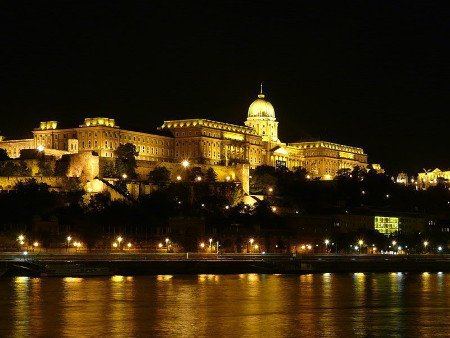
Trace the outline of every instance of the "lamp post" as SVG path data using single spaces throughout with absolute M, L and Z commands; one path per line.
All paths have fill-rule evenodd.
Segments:
M 250 245 L 250 249 L 254 249 L 253 248 L 253 246 L 254 240 L 255 239 L 251 238 L 249 240 Z M 250 251 L 249 249 L 248 251 Z M 252 251 L 254 250 L 250 250 Z
M 72 238 L 69 234 L 69 237 L 68 235 L 66 239 L 67 241 L 67 246 L 66 250 L 68 253 L 69 250 L 70 242 L 72 239 Z
M 166 247 L 166 253 L 170 252 L 169 251 L 169 240 L 170 242 L 169 238 L 167 238 L 165 239 Z
M 327 239 L 325 239 L 324 244 L 325 242 L 326 249 L 326 253 L 328 253 L 328 245 L 330 241 Z
M 359 252 L 361 255 L 361 251 L 363 250 L 361 250 L 364 243 L 363 240 L 359 240 L 358 242 L 359 246 Z
M 17 239 L 19 246 L 20 246 L 19 250 L 21 250 L 23 245 L 25 244 L 25 236 L 22 234 L 20 234 Z
M 429 243 L 428 241 L 425 241 L 423 242 L 425 254 L 427 251 L 427 247 Z
M 121 247 L 121 243 L 123 240 L 124 239 L 120 236 L 118 236 L 117 239 L 118 244 L 119 248 L 119 250 L 123 249 Z
M 211 238 L 209 238 L 209 243 L 210 253 L 212 253 L 212 243 L 213 239 Z

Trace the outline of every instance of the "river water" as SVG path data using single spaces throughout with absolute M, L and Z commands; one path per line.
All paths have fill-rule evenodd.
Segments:
M 285 337 L 303 336 L 308 337 L 397 336 L 401 337 L 426 336 L 450 336 L 450 274 L 440 273 L 407 274 L 403 273 L 356 273 L 351 274 L 269 275 L 250 274 L 238 275 L 153 276 L 125 277 L 121 276 L 90 278 L 36 278 L 20 277 L 0 279 L 0 337 L 156 337 L 160 336 L 177 337 L 234 336 Z

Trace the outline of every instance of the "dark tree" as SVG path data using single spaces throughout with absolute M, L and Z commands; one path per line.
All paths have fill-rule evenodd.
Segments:
M 0 148 L 0 161 L 10 160 L 8 159 L 10 159 L 8 155 L 6 150 L 2 148 Z
M 61 159 L 57 160 L 55 164 L 55 169 L 54 173 L 56 176 L 60 176 L 63 177 L 67 176 L 68 171 L 70 164 L 70 157 L 66 155 L 63 155 Z
M 202 167 L 193 167 L 188 173 L 188 180 L 191 181 L 195 181 L 200 177 L 203 179 L 204 174 L 201 168 Z
M 44 156 L 40 156 L 38 160 L 38 175 L 41 176 L 53 176 L 55 173 L 53 168 L 52 163 L 50 159 Z
M 170 172 L 166 167 L 162 166 L 161 167 L 157 167 L 149 173 L 149 181 L 155 184 L 162 185 L 170 181 Z
M 0 163 L 0 176 L 31 176 L 31 169 L 28 168 L 25 162 L 21 161 L 20 162 L 12 161 L 5 161 Z
M 115 151 L 116 161 L 116 171 L 121 175 L 126 174 L 130 178 L 136 178 L 136 172 L 135 170 L 137 166 L 136 162 L 136 158 L 139 154 L 134 145 L 130 143 L 120 144 Z
M 206 172 L 205 179 L 209 182 L 216 182 L 217 178 L 217 174 L 211 166 Z

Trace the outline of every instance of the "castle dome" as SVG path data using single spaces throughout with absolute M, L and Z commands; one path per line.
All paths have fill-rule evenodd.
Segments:
M 270 101 L 265 100 L 265 96 L 262 92 L 262 84 L 261 86 L 261 91 L 256 100 L 251 103 L 248 110 L 248 117 L 264 117 L 275 118 L 275 113 L 273 105 L 269 102 Z

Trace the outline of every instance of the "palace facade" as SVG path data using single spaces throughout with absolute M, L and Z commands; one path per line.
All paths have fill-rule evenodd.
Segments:
M 101 157 L 112 157 L 119 144 L 130 143 L 136 145 L 139 160 L 158 162 L 179 162 L 187 159 L 192 163 L 229 166 L 240 164 L 247 164 L 252 168 L 263 165 L 293 169 L 303 166 L 313 178 L 332 179 L 339 169 L 359 167 L 367 168 L 367 157 L 362 148 L 347 146 L 321 140 L 303 142 L 283 143 L 278 137 L 278 123 L 273 105 L 267 100 L 261 90 L 256 100 L 249 106 L 247 118 L 243 125 L 237 125 L 206 119 L 165 120 L 157 133 L 148 133 L 126 130 L 119 127 L 114 119 L 103 117 L 85 118 L 84 123 L 74 128 L 60 128 L 57 121 L 41 122 L 38 128 L 32 130 L 33 138 L 20 140 L 10 140 L 0 139 L 0 148 L 6 149 L 10 157 L 19 158 L 21 149 L 37 149 L 53 155 L 86 152 L 94 152 Z

